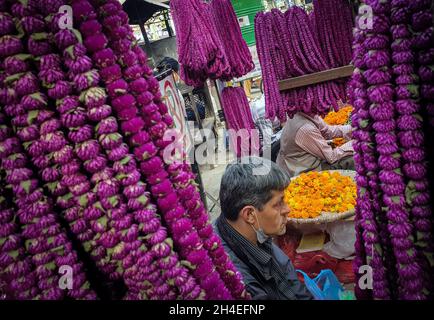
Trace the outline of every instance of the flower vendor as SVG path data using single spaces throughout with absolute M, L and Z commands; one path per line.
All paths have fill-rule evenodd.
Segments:
M 318 171 L 336 169 L 354 170 L 354 166 L 352 140 L 334 149 L 326 141 L 335 138 L 340 138 L 351 139 L 351 125 L 340 125 L 334 126 L 326 124 L 319 115 L 309 114 L 297 112 L 292 119 L 288 119 L 284 127 L 281 138 L 281 146 L 279 154 L 277 158 L 277 164 L 292 177 L 298 175 L 303 172 L 314 170 Z
M 285 253 L 272 242 L 272 237 L 285 234 L 289 208 L 284 200 L 284 191 L 289 182 L 289 177 L 274 163 L 264 158 L 248 157 L 228 166 L 222 178 L 220 193 L 220 198 L 222 213 L 215 223 L 215 228 L 226 251 L 243 277 L 246 289 L 254 299 L 293 300 L 304 300 L 313 298 L 305 286 L 298 279 L 293 265 Z

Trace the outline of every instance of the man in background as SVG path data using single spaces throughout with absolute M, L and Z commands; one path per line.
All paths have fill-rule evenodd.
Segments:
M 259 99 L 252 102 L 251 107 L 252 117 L 256 128 L 259 132 L 260 144 L 262 148 L 262 154 L 266 155 L 271 152 L 271 161 L 275 162 L 277 158 L 278 152 L 280 148 L 280 130 L 275 134 L 275 129 L 279 128 L 281 123 L 277 120 L 272 121 L 266 118 L 265 101 L 265 97 L 263 94 Z

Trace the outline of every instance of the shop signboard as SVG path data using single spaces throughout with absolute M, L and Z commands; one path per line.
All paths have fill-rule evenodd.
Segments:
M 169 114 L 172 116 L 176 130 L 182 135 L 178 136 L 183 138 L 183 141 L 178 141 L 178 143 L 182 143 L 185 151 L 186 152 L 191 149 L 193 145 L 192 143 L 193 139 L 192 139 L 186 119 L 186 114 L 185 107 L 182 96 L 176 86 L 174 79 L 173 74 L 171 74 L 159 81 L 160 87 L 160 91 L 162 95 L 164 103 L 167 105 Z
M 236 15 L 240 23 L 242 35 L 248 46 L 256 45 L 255 44 L 254 19 L 257 13 L 264 10 L 263 0 L 231 0 Z

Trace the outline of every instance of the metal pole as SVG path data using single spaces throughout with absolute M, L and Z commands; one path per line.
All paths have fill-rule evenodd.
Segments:
M 146 21 L 142 20 L 139 23 L 139 24 L 145 43 L 145 47 L 150 50 L 151 50 L 149 38 L 148 37 L 144 26 L 145 22 Z
M 169 22 L 169 16 L 168 11 L 165 11 L 164 14 L 165 24 L 168 31 L 169 37 L 173 37 L 173 35 Z

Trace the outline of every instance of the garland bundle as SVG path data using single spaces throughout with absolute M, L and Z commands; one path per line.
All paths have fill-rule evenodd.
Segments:
M 259 154 L 259 137 L 256 132 L 249 104 L 243 88 L 241 87 L 227 87 L 223 89 L 221 96 L 222 102 L 222 106 L 229 129 L 234 130 L 230 132 L 230 137 L 233 148 L 238 157 L 255 153 Z M 237 142 L 238 134 L 240 135 L 241 143 Z M 244 145 L 246 148 L 242 149 Z
M 214 21 L 230 66 L 231 72 L 227 78 L 221 78 L 221 80 L 229 80 L 233 78 L 237 78 L 242 76 L 254 69 L 254 65 L 251 54 L 244 39 L 243 39 L 238 21 L 231 2 L 230 0 L 213 0 L 210 5 Z
M 347 65 L 351 58 L 351 13 L 348 5 L 337 0 L 329 6 L 335 5 L 343 8 L 345 24 L 329 23 L 333 12 L 321 2 L 321 6 L 317 3 L 314 13 L 308 14 L 302 9 L 298 7 L 292 7 L 284 14 L 275 9 L 268 13 L 258 13 L 255 19 L 255 30 L 258 53 L 263 75 L 265 93 L 267 117 L 271 118 L 278 117 L 281 121 L 285 121 L 287 116 L 292 117 L 296 112 L 301 111 L 312 114 L 325 114 L 332 106 L 337 109 L 337 100 L 346 100 L 345 86 L 341 80 L 325 82 L 313 85 L 280 92 L 278 88 L 278 81 L 290 78 L 327 70 L 337 66 Z M 332 42 L 328 38 L 332 35 L 340 41 L 334 41 L 333 45 L 340 48 L 332 48 L 340 54 L 326 56 L 322 49 L 327 48 L 327 43 L 323 43 L 323 35 L 326 33 L 330 51 Z M 321 17 L 326 16 L 326 18 L 318 19 L 321 11 Z M 317 30 L 321 30 L 320 34 Z
M 158 82 L 152 75 L 145 53 L 138 47 L 128 23 L 128 17 L 118 1 L 55 0 L 0 1 L 0 27 L 0 121 L 1 189 L 14 194 L 10 199 L 0 198 L 0 281 L 6 284 L 9 299 L 61 299 L 67 297 L 77 299 L 115 298 L 133 299 L 248 299 L 240 274 L 235 269 L 210 223 L 189 165 L 164 159 L 165 149 L 171 142 L 164 139 L 164 133 L 175 124 L 162 100 Z M 73 289 L 64 290 L 59 287 L 59 268 L 64 265 L 71 266 L 74 276 Z M 66 4 L 73 6 L 74 29 L 61 29 L 59 22 L 63 18 L 58 8 Z
M 242 37 L 238 22 L 230 0 L 214 0 L 209 4 L 201 0 L 175 0 L 170 2 L 171 10 L 177 35 L 177 43 L 178 55 L 181 68 L 181 77 L 186 84 L 199 87 L 209 78 L 227 80 L 245 75 L 254 68 L 252 57 L 246 43 Z
M 356 269 L 366 263 L 374 269 L 374 284 L 373 297 L 379 299 L 427 299 L 432 297 L 432 269 L 433 265 L 432 242 L 432 215 L 427 163 L 428 158 L 424 147 L 426 140 L 424 133 L 424 123 L 428 123 L 430 118 L 424 114 L 422 108 L 429 99 L 429 92 L 424 84 L 429 77 L 420 77 L 416 74 L 418 65 L 413 48 L 414 44 L 425 51 L 432 47 L 432 31 L 424 15 L 412 14 L 415 9 L 427 9 L 426 2 L 398 0 L 384 1 L 366 0 L 366 4 L 372 7 L 374 14 L 373 28 L 369 30 L 357 29 L 354 41 L 354 61 L 357 68 L 351 80 L 351 97 L 355 112 L 353 118 L 357 170 L 358 174 L 357 181 L 359 192 L 356 223 L 358 230 Z M 427 35 L 414 38 L 412 24 L 428 31 Z M 424 68 L 418 68 L 424 74 Z

